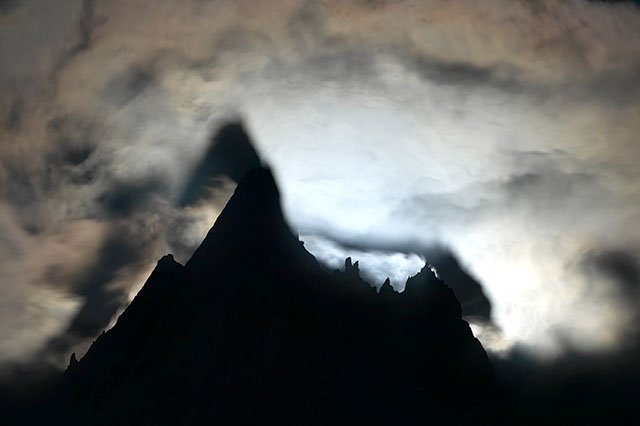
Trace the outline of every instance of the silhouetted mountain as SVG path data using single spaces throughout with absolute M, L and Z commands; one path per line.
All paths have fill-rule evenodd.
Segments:
M 468 319 L 475 318 L 487 322 L 492 322 L 491 310 L 492 310 L 491 304 L 479 282 L 468 273 L 460 264 L 457 258 L 451 251 L 444 249 L 434 249 L 425 255 L 429 263 L 436 268 L 439 277 L 449 285 L 453 290 L 456 297 L 461 302 L 463 317 Z
M 68 424 L 158 425 L 243 424 L 496 424 L 496 384 L 492 368 L 484 351 L 461 316 L 461 308 L 452 291 L 427 268 L 408 280 L 405 292 L 396 293 L 387 282 L 379 293 L 360 278 L 358 267 L 347 258 L 344 272 L 325 273 L 290 229 L 282 216 L 278 189 L 268 168 L 256 168 L 246 175 L 196 253 L 184 267 L 168 255 L 162 258 L 137 296 L 111 329 L 99 336 L 82 359 L 72 358 L 58 392 L 61 399 L 56 405 Z

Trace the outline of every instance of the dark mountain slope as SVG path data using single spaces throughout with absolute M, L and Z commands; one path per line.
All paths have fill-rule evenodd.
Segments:
M 379 293 L 361 279 L 356 266 L 348 258 L 345 271 L 327 275 L 286 224 L 281 211 L 278 190 L 269 169 L 257 168 L 248 173 L 196 253 L 183 268 L 169 255 L 162 258 L 144 286 L 110 331 L 102 334 L 79 362 L 73 357 L 59 390 L 58 413 L 69 424 L 155 425 L 160 424 L 393 424 L 427 422 L 434 424 L 495 424 L 495 383 L 492 368 L 480 343 L 473 336 L 452 291 L 426 268 L 408 281 L 405 293 L 395 293 L 387 283 Z

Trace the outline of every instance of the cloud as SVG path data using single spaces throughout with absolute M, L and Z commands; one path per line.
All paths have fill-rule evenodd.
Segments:
M 306 249 L 310 252 L 330 270 L 344 270 L 345 259 L 350 258 L 362 267 L 362 278 L 378 289 L 382 286 L 387 278 L 395 290 L 400 292 L 404 290 L 407 279 L 419 273 L 425 265 L 425 260 L 421 256 L 411 253 L 402 253 L 378 250 L 360 250 L 341 246 L 335 242 L 316 235 L 301 235 L 301 239 L 304 243 Z
M 299 226 L 344 241 L 380 247 L 386 244 L 421 250 L 441 243 L 451 248 L 486 287 L 500 325 L 510 340 L 523 341 L 550 355 L 560 350 L 560 340 L 570 335 L 574 345 L 589 350 L 614 344 L 627 318 L 616 291 L 607 283 L 595 284 L 573 265 L 591 245 L 605 244 L 605 240 L 634 239 L 628 232 L 638 212 L 636 186 L 627 184 L 635 169 L 620 157 L 638 158 L 629 128 L 629 103 L 613 110 L 609 99 L 600 100 L 557 91 L 555 96 L 542 102 L 533 83 L 523 84 L 524 91 L 506 90 L 480 74 L 472 86 L 425 80 L 381 53 L 374 57 L 369 72 L 376 76 L 354 85 L 335 80 L 332 74 L 319 72 L 308 78 L 308 64 L 285 66 L 278 74 L 287 76 L 287 82 L 272 81 L 264 106 L 252 99 L 245 107 L 263 151 L 283 182 L 286 206 L 292 220 Z M 311 79 L 304 94 L 288 83 L 299 78 Z M 292 142 L 284 147 L 280 141 L 290 138 Z M 542 82 L 547 91 L 552 83 Z
M 103 226 L 87 220 L 71 221 L 55 232 L 50 232 L 33 235 L 24 230 L 12 217 L 11 210 L 3 208 L 3 220 L 1 226 L 3 237 L 0 253 L 2 292 L 2 306 L 1 313 L 3 338 L 1 347 L 0 376 L 4 376 L 6 363 L 19 361 L 32 362 L 35 355 L 50 336 L 62 333 L 67 322 L 71 319 L 82 300 L 73 294 L 71 284 L 76 278 L 79 272 L 92 262 L 92 252 L 103 231 Z
M 257 153 L 275 168 L 289 219 L 304 233 L 315 233 L 342 245 L 358 242 L 364 250 L 422 253 L 436 245 L 451 249 L 466 272 L 482 284 L 505 340 L 557 355 L 569 339 L 579 350 L 599 350 L 619 345 L 634 311 L 621 297 L 620 281 L 631 275 L 633 262 L 619 259 L 585 261 L 619 249 L 631 256 L 640 236 L 634 230 L 639 217 L 637 117 L 640 94 L 635 85 L 640 67 L 640 13 L 629 5 L 606 5 L 583 1 L 526 2 L 501 0 L 446 2 L 303 2 L 259 3 L 161 0 L 152 10 L 142 1 L 114 2 L 71 1 L 7 3 L 0 16 L 0 88 L 5 94 L 0 102 L 0 186 L 4 235 L 0 243 L 3 286 L 0 336 L 8 336 L 7 357 L 15 360 L 38 352 L 49 340 L 83 329 L 82 336 L 98 331 L 141 282 L 148 263 L 169 250 L 185 261 L 218 213 L 233 184 L 209 180 L 220 172 L 234 179 L 256 158 L 248 149 L 221 153 L 224 144 L 212 137 L 227 120 L 246 117 Z M 239 156 L 245 159 L 225 170 L 227 160 Z M 64 235 L 83 234 L 82 244 Z M 592 265 L 601 275 L 592 275 L 584 264 Z M 132 256 L 120 259 L 116 247 Z M 59 252 L 73 260 L 62 262 Z
M 178 200 L 179 206 L 187 206 L 201 201 L 204 196 L 214 188 L 224 183 L 221 178 L 226 177 L 237 183 L 247 172 L 256 167 L 260 166 L 261 162 L 248 136 L 240 123 L 230 123 L 224 125 L 211 140 L 209 148 L 195 169 Z
M 153 82 L 153 77 L 150 71 L 144 69 L 139 67 L 133 67 L 113 77 L 105 86 L 103 97 L 112 102 L 119 108 L 129 102 L 150 86 Z
M 126 182 L 118 182 L 110 183 L 108 190 L 98 197 L 98 202 L 109 215 L 117 216 L 127 216 L 131 214 L 136 210 L 142 209 L 148 202 L 150 197 L 155 193 L 161 192 L 164 186 L 162 178 L 155 176 L 151 176 L 143 179 Z
M 619 286 L 624 296 L 630 301 L 635 300 L 640 289 L 640 262 L 638 258 L 637 251 L 632 249 L 627 250 L 619 249 L 602 249 L 600 252 L 587 254 L 584 259 L 585 267 L 589 273 L 598 273 L 611 280 Z

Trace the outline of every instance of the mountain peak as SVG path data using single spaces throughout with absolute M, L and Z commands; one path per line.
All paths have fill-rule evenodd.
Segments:
M 345 261 L 345 273 L 326 274 L 293 233 L 282 215 L 279 191 L 270 169 L 260 166 L 247 173 L 191 260 L 183 267 L 169 256 L 163 257 L 139 293 L 111 329 L 97 339 L 84 357 L 67 369 L 60 391 L 66 412 L 79 415 L 71 424 L 172 424 L 317 424 L 356 423 L 380 424 L 415 423 L 478 424 L 477 417 L 484 414 L 483 404 L 491 404 L 495 377 L 486 354 L 460 315 L 460 306 L 450 289 L 426 270 L 409 280 L 405 293 L 397 293 L 387 284 L 379 294 L 359 277 L 358 262 Z
M 187 263 L 186 268 L 202 275 L 207 273 L 216 262 L 227 261 L 229 254 L 237 250 L 268 251 L 271 256 L 280 255 L 285 256 L 294 268 L 299 264 L 312 269 L 318 269 L 317 261 L 306 251 L 296 235 L 286 223 L 280 203 L 280 193 L 271 170 L 267 167 L 261 166 L 251 170 L 240 181 L 234 193 L 208 233 L 201 245 Z
M 280 203 L 280 194 L 274 177 L 271 171 L 268 167 L 260 166 L 249 171 L 240 181 L 232 197 L 221 215 L 230 216 L 239 215 L 245 218 L 247 217 L 264 219 L 266 217 L 275 216 L 282 217 L 282 213 Z

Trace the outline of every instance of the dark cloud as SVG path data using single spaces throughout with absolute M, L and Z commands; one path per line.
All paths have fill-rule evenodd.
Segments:
M 138 179 L 127 181 L 116 181 L 110 183 L 108 189 L 103 192 L 98 198 L 98 203 L 109 216 L 120 217 L 125 217 L 130 215 L 136 211 L 144 209 L 147 204 L 153 195 L 166 191 L 167 187 L 166 182 L 160 176 L 151 176 L 142 179 Z
M 589 254 L 586 258 L 587 266 L 592 266 L 595 270 L 611 279 L 621 287 L 627 297 L 633 298 L 637 297 L 640 290 L 640 261 L 636 253 L 623 250 L 606 250 L 601 252 Z
M 71 58 L 90 47 L 93 32 L 96 26 L 99 22 L 95 12 L 96 0 L 82 0 L 82 6 L 80 14 L 78 18 L 76 30 L 77 32 L 77 38 L 75 42 L 69 50 L 68 55 Z
M 13 10 L 19 4 L 18 0 L 0 0 L 0 15 L 11 13 Z
M 22 165 L 8 163 L 3 165 L 8 174 L 7 185 L 5 195 L 6 199 L 17 208 L 30 207 L 34 205 L 37 198 L 37 193 L 36 186 L 33 181 L 33 176 L 29 173 L 30 171 L 20 166 Z
M 76 56 L 90 48 L 94 31 L 100 24 L 104 22 L 104 18 L 96 16 L 96 0 L 81 0 L 79 11 L 75 17 L 75 24 L 72 35 L 68 36 L 61 50 L 54 59 L 49 69 L 49 81 L 56 84 L 61 73 L 64 69 Z M 72 5 L 72 2 L 67 3 Z
M 97 254 L 97 258 L 94 264 L 87 269 L 73 286 L 75 293 L 83 297 L 84 303 L 69 326 L 67 332 L 82 337 L 90 337 L 106 327 L 116 311 L 125 300 L 125 289 L 112 289 L 109 286 L 121 270 L 127 266 L 138 261 L 143 254 L 138 245 L 132 241 L 134 236 L 127 227 L 116 226 L 103 243 Z
M 44 165 L 45 169 L 41 184 L 44 191 L 54 191 L 71 186 L 81 186 L 90 185 L 94 183 L 101 167 L 101 160 L 92 158 L 98 148 L 97 143 L 100 137 L 98 127 L 91 121 L 83 117 L 71 115 L 59 115 L 49 121 L 47 127 L 48 135 L 51 141 L 48 151 L 44 156 Z
M 93 180 L 95 165 L 88 164 L 88 160 L 95 151 L 97 142 L 96 127 L 92 122 L 81 117 L 66 114 L 57 116 L 50 120 L 45 127 L 47 144 L 45 151 L 36 150 L 6 157 L 0 160 L 0 164 L 7 176 L 4 188 L 4 199 L 19 211 L 21 219 L 27 228 L 34 230 L 43 227 L 39 213 L 48 198 L 68 184 L 85 185 Z
M 633 424 L 638 415 L 636 403 L 640 381 L 640 352 L 636 343 L 635 348 L 597 354 L 586 354 L 567 345 L 562 356 L 551 361 L 538 359 L 529 351 L 522 348 L 514 348 L 508 356 L 491 358 L 498 375 L 506 385 L 508 402 L 512 406 L 517 424 L 526 425 L 551 424 L 580 424 L 591 425 L 614 424 Z
M 640 0 L 586 0 L 592 3 L 617 4 L 633 4 L 640 5 Z
M 202 199 L 212 187 L 218 186 L 221 182 L 216 182 L 216 178 L 225 176 L 237 182 L 250 170 L 260 165 L 261 162 L 242 124 L 238 122 L 224 125 L 211 139 L 208 149 L 191 175 L 178 200 L 178 205 L 183 207 L 194 204 Z
M 560 83 L 537 82 L 529 80 L 519 69 L 507 63 L 499 63 L 488 65 L 478 65 L 463 61 L 457 62 L 437 59 L 424 52 L 416 52 L 404 47 L 397 47 L 388 50 L 388 54 L 395 57 L 409 69 L 417 73 L 425 82 L 454 87 L 481 88 L 489 88 L 498 90 L 502 93 L 508 93 L 514 96 L 522 96 L 533 102 L 544 104 L 557 97 L 557 93 L 562 93 L 564 98 L 579 102 L 597 103 L 604 102 L 620 107 L 632 105 L 636 102 L 640 89 L 634 86 L 630 86 L 629 82 L 640 79 L 640 68 L 630 67 L 623 69 L 614 69 L 603 72 L 585 81 L 571 81 Z M 587 49 L 577 44 L 574 50 Z M 588 53 L 585 52 L 576 56 L 582 58 Z
M 85 162 L 95 150 L 96 146 L 96 141 L 94 136 L 95 126 L 89 121 L 80 117 L 69 115 L 59 115 L 50 120 L 47 127 L 53 140 L 51 141 L 54 145 L 49 157 L 51 161 L 55 161 L 72 166 L 77 166 Z
M 614 70 L 605 72 L 593 79 L 587 90 L 577 87 L 570 87 L 566 89 L 569 93 L 573 93 L 577 100 L 583 99 L 590 102 L 596 101 L 605 101 L 618 108 L 624 108 L 634 105 L 637 100 L 640 93 L 640 88 L 636 85 L 630 85 L 629 82 L 640 80 L 640 66 L 632 66 L 628 69 L 620 70 Z
M 23 165 L 10 162 L 3 164 L 7 177 L 7 181 L 5 187 L 5 200 L 12 204 L 16 210 L 20 212 L 19 219 L 24 230 L 32 233 L 36 233 L 42 230 L 41 215 L 39 201 L 42 197 L 37 181 L 37 176 L 33 172 Z
M 150 86 L 155 81 L 151 71 L 141 67 L 135 67 L 113 77 L 107 84 L 104 90 L 104 98 L 113 101 L 119 108 L 132 100 Z
M 45 406 L 44 401 L 50 398 L 51 392 L 59 380 L 60 372 L 59 368 L 51 364 L 39 363 L 19 363 L 14 365 L 4 366 L 0 371 L 0 410 L 3 414 L 3 421 L 8 421 L 12 420 L 10 413 L 22 413 L 41 409 Z M 9 418 L 5 417 L 9 414 Z
M 438 275 L 448 286 L 452 288 L 461 305 L 463 316 L 468 319 L 478 319 L 485 322 L 492 322 L 491 312 L 492 308 L 491 303 L 487 297 L 479 281 L 470 274 L 460 263 L 455 254 L 448 250 L 440 248 L 441 249 L 432 249 L 425 253 L 425 257 L 430 265 L 432 265 L 437 271 Z
M 555 169 L 548 169 L 528 172 L 512 176 L 504 182 L 503 188 L 507 196 L 507 202 L 521 202 L 539 208 L 541 213 L 566 204 L 568 198 L 579 196 L 587 189 L 593 193 L 593 188 L 597 186 L 594 181 L 596 177 L 587 173 L 577 173 L 565 172 Z
M 360 3 L 364 6 L 372 8 L 376 8 L 383 7 L 394 2 L 396 2 L 399 0 L 360 0 L 359 4 Z
M 511 93 L 521 93 L 526 91 L 527 87 L 517 76 L 517 70 L 508 64 L 498 64 L 491 66 L 483 66 L 471 64 L 467 62 L 444 61 L 435 59 L 424 53 L 413 53 L 401 48 L 393 50 L 402 52 L 398 58 L 406 64 L 407 68 L 416 71 L 421 78 L 430 83 L 455 86 L 490 86 Z
M 291 37 L 298 44 L 300 48 L 308 48 L 320 44 L 328 36 L 325 27 L 325 18 L 321 4 L 313 1 L 305 1 L 291 16 L 288 21 L 288 30 Z
M 15 131 L 19 129 L 21 125 L 23 110 L 23 104 L 21 98 L 17 97 L 14 97 L 10 104 L 9 109 L 5 116 L 4 121 L 4 126 L 7 130 L 11 131 Z
M 67 359 L 74 347 L 86 339 L 94 337 L 108 326 L 116 313 L 127 301 L 130 283 L 117 285 L 117 281 L 124 276 L 130 281 L 133 277 L 129 272 L 136 271 L 148 257 L 150 235 L 145 230 L 144 223 L 137 221 L 131 223 L 123 222 L 114 224 L 97 251 L 94 262 L 87 266 L 71 284 L 71 292 L 82 299 L 82 304 L 63 332 L 52 337 L 38 355 L 33 358 L 37 362 L 52 363 L 59 366 L 59 359 Z

